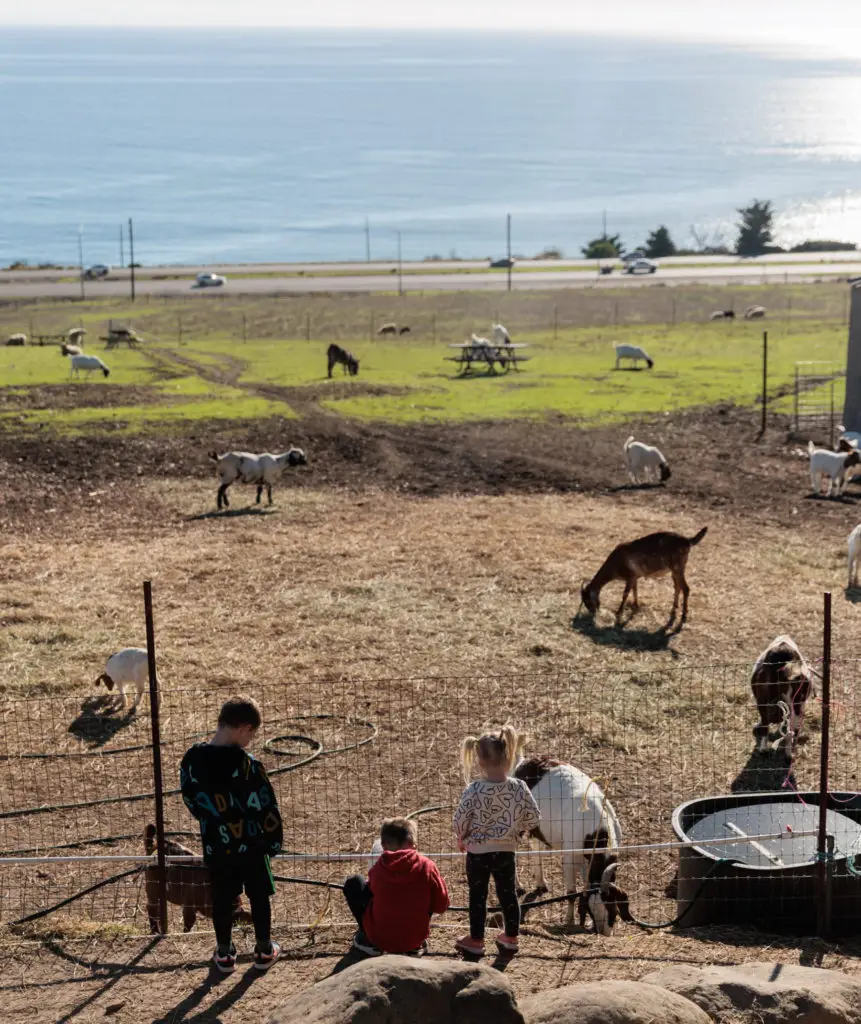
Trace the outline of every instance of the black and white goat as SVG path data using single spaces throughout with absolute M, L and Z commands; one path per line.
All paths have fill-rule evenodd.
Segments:
M 813 671 L 790 636 L 780 635 L 758 657 L 751 674 L 751 687 L 760 717 L 760 723 L 752 728 L 759 752 L 765 752 L 785 744 L 787 752 L 790 756 L 800 733 L 805 703 L 813 691 Z
M 611 935 L 618 917 L 631 922 L 628 895 L 616 883 L 617 859 L 615 850 L 621 843 L 621 829 L 615 811 L 597 783 L 577 767 L 545 755 L 538 755 L 519 760 L 513 774 L 527 784 L 541 812 L 540 826 L 532 832 L 533 837 L 548 848 L 566 851 L 588 849 L 594 852 L 583 854 L 566 852 L 561 855 L 566 893 L 576 893 L 579 880 L 582 891 L 577 903 L 581 927 L 587 915 L 591 916 L 597 933 Z M 548 891 L 540 855 L 533 859 L 535 884 L 539 891 Z M 568 904 L 566 923 L 573 924 L 575 908 L 573 901 Z

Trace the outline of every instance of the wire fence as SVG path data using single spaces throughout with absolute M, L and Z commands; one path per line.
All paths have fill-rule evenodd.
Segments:
M 824 702 L 822 686 L 807 700 L 799 742 L 787 753 L 788 708 L 781 704 L 768 749 L 759 751 L 751 731 L 760 718 L 750 690 L 750 664 L 692 667 L 594 677 L 577 672 L 479 677 L 289 679 L 276 686 L 242 685 L 262 706 L 264 725 L 253 749 L 269 770 L 284 822 L 284 855 L 275 862 L 274 922 L 279 929 L 349 923 L 349 914 L 337 887 L 348 874 L 367 871 L 369 852 L 384 817 L 410 815 L 418 821 L 420 849 L 437 858 L 456 907 L 468 904 L 463 861 L 450 822 L 464 785 L 457 755 L 464 735 L 510 720 L 528 736 L 527 750 L 574 763 L 595 780 L 615 810 L 622 831 L 617 879 L 636 918 L 652 923 L 671 921 L 685 910 L 681 925 L 724 920 L 813 931 L 822 905 L 819 790 L 827 791 L 828 827 L 837 849 L 827 864 L 841 908 L 834 923 L 861 911 L 861 888 L 853 873 L 856 844 L 861 851 L 861 797 L 857 796 L 859 763 L 858 660 L 834 661 L 830 697 Z M 27 918 L 110 923 L 146 934 L 159 920 L 157 876 L 144 844 L 144 828 L 155 821 L 151 726 L 147 695 L 134 713 L 101 694 L 5 698 L 0 704 L 0 920 L 9 926 Z M 210 736 L 227 690 L 168 688 L 159 695 L 166 837 L 200 855 L 197 827 L 178 794 L 178 764 L 186 748 Z M 207 872 L 177 863 L 168 868 L 169 929 L 188 927 L 190 906 L 199 927 L 207 928 Z M 571 881 L 581 855 L 548 851 L 520 859 L 521 881 L 527 892 L 540 861 L 553 897 L 583 885 Z M 567 914 L 565 905 L 534 908 L 526 920 L 555 928 Z M 547 825 L 584 805 L 558 800 L 544 815 Z M 715 813 L 725 815 L 710 848 L 702 822 Z M 822 748 L 826 734 L 831 777 L 823 776 Z M 771 836 L 766 841 L 742 841 L 744 836 Z

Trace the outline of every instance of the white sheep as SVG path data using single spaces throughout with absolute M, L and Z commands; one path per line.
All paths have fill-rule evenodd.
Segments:
M 492 335 L 494 343 L 498 345 L 511 345 L 511 339 L 509 333 L 503 324 L 492 324 Z
M 615 369 L 620 369 L 620 360 L 625 359 L 633 360 L 635 366 L 640 359 L 646 362 L 649 369 L 653 368 L 654 362 L 642 347 L 628 344 L 616 343 L 614 346 L 616 358 L 616 362 Z
M 846 479 L 852 475 L 853 467 L 861 465 L 861 453 L 857 449 L 848 452 L 842 451 L 834 452 L 827 449 L 816 448 L 811 440 L 808 444 L 808 452 L 810 464 L 811 491 L 818 496 L 821 492 L 822 481 L 824 477 L 828 477 L 828 487 L 827 496 L 839 496 Z
M 96 356 L 79 353 L 71 355 L 70 359 L 71 365 L 70 374 L 70 378 L 76 374 L 80 377 L 80 372 L 83 371 L 88 374 L 94 371 L 100 370 L 106 378 L 110 375 L 110 368 Z
M 611 935 L 617 915 L 629 920 L 628 895 L 615 884 L 616 856 L 613 852 L 621 843 L 621 828 L 615 811 L 598 784 L 576 766 L 542 755 L 519 760 L 513 774 L 528 785 L 541 813 L 540 825 L 533 834 L 549 848 L 566 851 L 594 848 L 594 854 L 562 853 L 562 865 L 566 893 L 576 892 L 579 880 L 585 891 L 581 904 L 581 924 L 587 908 L 600 934 Z M 540 855 L 532 859 L 536 888 L 546 891 L 547 887 Z M 574 922 L 574 901 L 568 903 L 567 924 Z
M 106 664 L 105 671 L 95 681 L 96 686 L 103 683 L 110 692 L 117 686 L 121 697 L 122 707 L 126 706 L 125 686 L 132 684 L 136 687 L 136 695 L 132 710 L 136 710 L 149 681 L 147 649 L 133 647 L 123 649 L 111 655 Z
M 627 463 L 628 471 L 631 481 L 636 484 L 646 481 L 653 475 L 663 483 L 671 476 L 671 470 L 665 458 L 659 449 L 634 440 L 634 436 L 629 436 L 624 445 L 624 451 Z
M 272 505 L 272 486 L 280 477 L 286 467 L 294 467 L 307 464 L 307 459 L 303 449 L 291 447 L 288 451 L 277 455 L 266 453 L 257 455 L 246 452 L 232 451 L 219 456 L 215 451 L 211 452 L 209 456 L 217 465 L 220 482 L 217 494 L 218 509 L 229 507 L 227 489 L 236 480 L 257 485 L 256 503 L 260 503 L 263 487 L 267 489 L 268 503 Z
M 853 529 L 848 538 L 848 587 L 851 588 L 857 586 L 858 563 L 861 558 L 861 523 Z
M 766 308 L 762 306 L 757 305 L 746 308 L 744 315 L 744 318 L 748 320 L 764 318 L 766 315 Z
M 9 335 L 5 343 L 8 346 L 25 346 L 27 343 L 27 335 L 23 333 L 14 333 L 16 334 Z

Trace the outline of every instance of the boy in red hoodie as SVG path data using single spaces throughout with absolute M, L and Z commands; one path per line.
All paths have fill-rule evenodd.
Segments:
M 421 955 L 425 951 L 432 913 L 445 913 L 450 903 L 446 886 L 435 864 L 416 850 L 417 830 L 414 821 L 401 818 L 383 820 L 380 832 L 380 842 L 383 851 L 377 862 L 371 867 L 367 881 L 361 876 L 352 876 L 344 883 L 344 895 L 359 927 L 352 946 L 371 956 L 385 953 Z

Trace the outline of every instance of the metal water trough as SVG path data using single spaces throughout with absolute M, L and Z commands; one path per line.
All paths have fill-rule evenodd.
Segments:
M 681 842 L 726 838 L 726 843 L 680 850 L 677 899 L 681 927 L 719 923 L 752 926 L 771 932 L 810 934 L 816 933 L 818 890 L 817 836 L 792 838 L 793 834 L 819 828 L 819 793 L 780 792 L 746 793 L 697 799 L 681 805 L 673 811 L 672 826 Z M 861 878 L 851 875 L 847 867 L 847 854 L 861 870 L 861 793 L 831 793 L 826 812 L 826 832 L 834 837 L 835 856 L 832 872 L 831 929 L 838 934 L 861 932 Z M 785 838 L 751 843 L 741 837 L 779 833 Z

